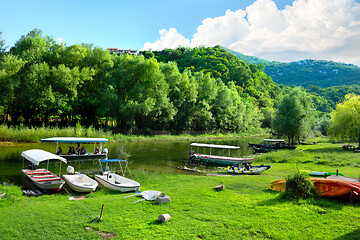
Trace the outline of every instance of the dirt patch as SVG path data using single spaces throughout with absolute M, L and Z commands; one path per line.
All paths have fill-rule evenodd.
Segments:
M 85 227 L 86 230 L 94 230 L 101 238 L 102 239 L 107 239 L 105 240 L 111 239 L 111 238 L 116 236 L 115 234 L 110 232 L 110 233 L 103 232 L 97 231 L 93 229 L 90 227 Z
M 6 141 L 0 141 L 0 146 L 14 146 L 14 142 Z

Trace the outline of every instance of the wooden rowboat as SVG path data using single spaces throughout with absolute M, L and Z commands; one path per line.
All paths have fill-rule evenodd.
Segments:
M 33 150 L 28 150 L 21 153 L 21 156 L 30 161 L 31 169 L 23 169 L 22 171 L 35 186 L 41 189 L 55 192 L 60 190 L 65 183 L 66 182 L 53 173 L 46 169 L 33 169 L 43 161 L 58 160 L 62 161 L 67 163 L 66 159 L 54 154 L 48 152 L 43 150 L 35 149 L 31 149 Z M 61 166 L 59 171 L 61 171 Z

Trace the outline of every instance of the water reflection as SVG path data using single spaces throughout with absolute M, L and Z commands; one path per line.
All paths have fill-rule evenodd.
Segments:
M 189 146 L 192 141 L 143 141 L 145 142 L 108 143 L 103 146 L 109 149 L 109 153 L 108 158 L 118 158 L 116 149 L 120 146 L 124 146 L 124 149 L 131 155 L 129 158 L 129 165 L 130 169 L 142 169 L 150 171 L 187 174 L 177 168 L 183 166 L 185 161 L 188 161 Z M 12 143 L 0 145 L 0 182 L 9 182 L 18 185 L 22 185 L 24 180 L 21 170 L 23 167 L 23 160 L 20 152 L 31 149 L 40 149 L 55 153 L 56 149 L 56 144 L 46 143 Z M 200 143 L 240 146 L 240 150 L 231 151 L 231 156 L 236 157 L 248 156 L 252 154 L 252 149 L 248 147 L 248 143 L 260 143 L 263 138 L 240 138 L 227 140 L 223 139 L 215 139 L 204 141 L 195 141 Z M 67 164 L 74 167 L 76 171 L 80 171 L 86 173 L 92 173 L 100 170 L 99 164 L 97 160 L 92 159 L 90 160 L 69 160 Z M 58 175 L 60 166 L 58 162 L 51 162 L 48 169 L 52 171 Z M 92 152 L 94 148 L 94 144 L 84 144 L 85 147 L 88 152 Z M 213 154 L 223 155 L 222 150 L 211 149 Z M 66 165 L 62 163 L 61 172 L 65 173 L 66 169 Z M 61 148 L 66 149 L 68 144 L 64 144 Z M 225 155 L 229 154 L 226 151 Z M 28 166 L 26 162 L 25 167 Z M 198 151 L 204 151 L 202 149 Z

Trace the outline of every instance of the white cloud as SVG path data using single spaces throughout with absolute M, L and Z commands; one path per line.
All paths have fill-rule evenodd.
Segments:
M 146 43 L 143 49 L 160 50 L 166 48 L 175 48 L 180 45 L 194 47 L 202 45 L 207 46 L 221 45 L 244 54 L 265 58 L 269 60 L 288 61 L 293 61 L 306 58 L 340 61 L 360 65 L 360 4 L 353 0 L 295 0 L 291 6 L 286 6 L 283 10 L 279 10 L 273 0 L 258 0 L 244 10 L 238 10 L 234 12 L 229 10 L 223 16 L 205 19 L 198 28 L 191 41 L 187 39 L 173 28 L 168 31 L 164 29 L 160 31 L 160 39 L 154 43 Z
M 58 44 L 63 43 L 63 39 L 64 38 L 60 37 L 56 39 L 56 41 Z
M 148 50 L 150 49 L 155 51 L 160 50 L 162 50 L 166 48 L 175 48 L 179 46 L 189 47 L 190 45 L 190 40 L 186 39 L 184 36 L 177 32 L 178 31 L 174 28 L 170 28 L 169 32 L 168 30 L 163 29 L 159 31 L 160 37 L 160 39 L 154 43 L 146 42 L 143 47 L 142 50 Z

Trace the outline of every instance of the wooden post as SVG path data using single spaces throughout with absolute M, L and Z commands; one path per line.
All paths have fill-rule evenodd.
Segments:
M 99 219 L 103 218 L 102 217 L 104 204 L 102 204 L 102 207 Z

